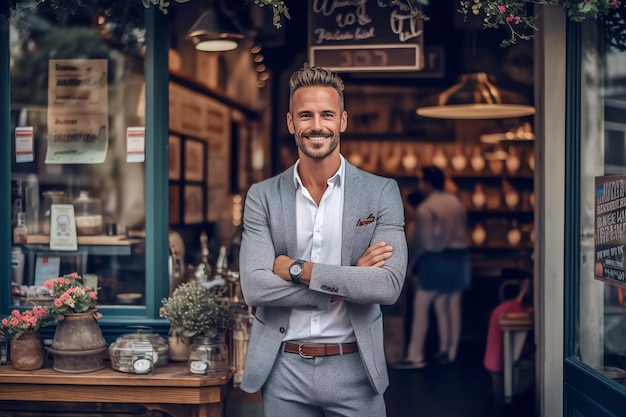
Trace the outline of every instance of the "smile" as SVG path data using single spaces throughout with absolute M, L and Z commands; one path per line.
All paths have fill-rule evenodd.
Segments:
M 307 140 L 314 141 L 323 141 L 329 138 L 329 136 L 306 136 Z

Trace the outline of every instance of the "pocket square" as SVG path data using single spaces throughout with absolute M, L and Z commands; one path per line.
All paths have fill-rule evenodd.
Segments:
M 375 218 L 376 217 L 372 215 L 374 214 L 370 214 L 366 219 L 359 219 L 357 222 L 357 227 L 359 226 L 363 226 L 368 225 L 374 222 Z

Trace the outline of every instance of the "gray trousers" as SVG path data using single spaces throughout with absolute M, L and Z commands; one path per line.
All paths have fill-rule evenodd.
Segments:
M 383 395 L 377 394 L 371 386 L 359 353 L 318 357 L 307 359 L 295 354 L 281 351 L 262 390 L 263 405 L 265 417 L 382 417 L 386 417 L 386 409 Z

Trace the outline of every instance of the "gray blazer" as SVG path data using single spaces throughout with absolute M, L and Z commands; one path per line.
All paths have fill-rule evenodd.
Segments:
M 382 395 L 389 384 L 383 344 L 383 328 L 381 306 L 396 303 L 402 289 L 407 265 L 407 247 L 404 229 L 404 210 L 398 186 L 395 180 L 374 175 L 358 169 L 346 161 L 344 193 L 342 266 L 314 263 L 309 286 L 292 284 L 274 275 L 272 271 L 275 257 L 282 254 L 296 259 L 296 225 L 295 188 L 293 178 L 293 166 L 276 176 L 252 186 L 246 196 L 240 257 L 240 279 L 245 302 L 256 309 L 244 371 L 240 388 L 247 392 L 256 392 L 264 385 L 278 354 L 288 324 L 291 308 L 322 310 L 329 307 L 332 294 L 344 297 L 349 317 L 355 333 L 361 357 L 373 388 Z M 393 254 L 382 267 L 356 267 L 356 262 L 370 245 L 382 241 L 393 247 Z M 375 218 L 371 223 L 360 223 L 371 215 Z

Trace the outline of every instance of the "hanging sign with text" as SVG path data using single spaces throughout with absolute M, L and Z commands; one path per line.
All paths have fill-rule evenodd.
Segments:
M 624 248 L 626 244 L 626 176 L 603 176 L 595 178 L 595 231 L 594 235 L 595 243 L 595 278 L 611 284 L 626 288 L 626 280 L 624 260 Z
M 385 71 L 415 71 L 423 69 L 423 19 L 410 10 L 407 0 L 355 0 L 351 1 L 335 0 L 309 0 L 309 21 L 308 28 L 309 62 L 311 66 L 323 66 L 335 71 L 347 72 L 358 71 L 380 72 Z

